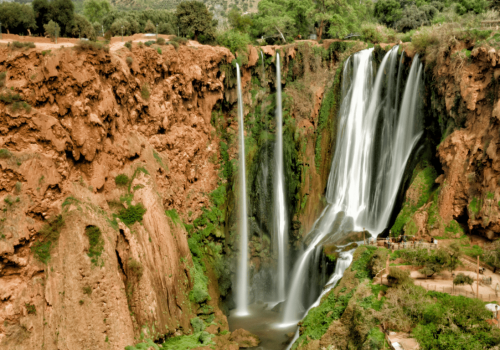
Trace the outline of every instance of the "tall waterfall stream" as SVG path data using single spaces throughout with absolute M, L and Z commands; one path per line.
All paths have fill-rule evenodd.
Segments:
M 350 233 L 367 229 L 374 237 L 387 228 L 408 160 L 422 133 L 421 111 L 422 68 L 418 55 L 414 57 L 407 78 L 403 78 L 403 56 L 398 54 L 399 47 L 395 46 L 386 54 L 375 72 L 373 58 L 373 49 L 363 50 L 349 57 L 343 67 L 341 104 L 337 118 L 336 146 L 327 185 L 326 194 L 327 205 L 304 239 L 300 257 L 289 264 L 294 266 L 287 278 L 286 299 L 281 313 L 266 310 L 262 305 L 249 305 L 250 316 L 238 317 L 233 314 L 229 317 L 231 329 L 244 328 L 260 336 L 263 342 L 257 349 L 285 349 L 284 335 L 296 330 L 296 325 L 307 313 L 309 309 L 318 305 L 322 296 L 335 287 L 352 261 L 353 250 L 341 253 L 333 274 L 327 281 L 323 291 L 316 292 L 310 287 L 313 283 L 309 272 L 319 246 L 328 243 L 339 245 L 343 238 Z M 283 239 L 283 250 L 279 250 L 278 266 L 286 261 L 286 238 L 276 234 L 275 239 Z M 281 139 L 281 107 L 277 113 L 277 129 L 276 154 L 279 150 Z M 277 200 L 285 178 L 278 175 L 274 178 Z M 282 218 L 278 212 L 275 218 L 279 233 Z M 237 309 L 238 314 L 244 309 L 238 296 Z M 276 158 L 277 173 L 281 172 L 279 160 Z M 277 106 L 281 106 L 281 91 L 279 91 Z M 279 80 L 279 57 L 277 57 L 277 76 Z M 243 286 L 237 285 L 237 291 L 242 290 Z M 238 283 L 245 281 L 239 275 Z M 278 267 L 278 280 L 281 271 Z M 249 279 L 245 270 L 245 279 Z M 280 279 L 276 285 L 282 285 Z

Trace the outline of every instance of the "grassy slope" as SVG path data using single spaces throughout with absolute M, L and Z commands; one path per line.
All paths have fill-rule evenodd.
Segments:
M 386 287 L 373 284 L 372 273 L 377 271 L 385 259 L 387 252 L 384 248 L 360 247 L 355 252 L 353 263 L 346 271 L 338 286 L 323 298 L 319 306 L 311 310 L 301 325 L 301 335 L 292 348 L 299 349 L 309 347 L 314 348 L 331 344 L 339 348 L 362 349 L 381 349 L 385 346 L 380 326 L 392 331 L 411 332 L 423 349 L 478 349 L 489 348 L 500 343 L 500 330 L 492 328 L 485 320 L 493 316 L 484 307 L 484 302 L 474 299 L 434 292 L 428 292 L 422 288 L 414 285 L 412 281 L 398 286 Z

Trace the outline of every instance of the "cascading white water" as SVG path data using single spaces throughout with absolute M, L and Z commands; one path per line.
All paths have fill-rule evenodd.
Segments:
M 350 57 L 344 64 L 342 86 L 342 103 L 339 111 L 336 147 L 327 186 L 326 199 L 328 204 L 306 238 L 309 243 L 295 265 L 289 294 L 284 307 L 283 324 L 295 323 L 301 319 L 307 306 L 302 305 L 304 291 L 308 284 L 307 273 L 311 255 L 315 248 L 322 240 L 366 227 L 371 232 L 376 235 L 386 228 L 391 213 L 407 160 L 422 132 L 419 109 L 418 96 L 420 90 L 422 68 L 417 55 L 413 60 L 398 114 L 398 91 L 401 74 L 400 69 L 395 70 L 398 63 L 397 45 L 384 56 L 374 81 L 373 76 L 372 49 L 362 51 Z
M 237 77 L 238 107 L 239 135 L 239 140 L 240 144 L 239 151 L 239 183 L 240 187 L 239 194 L 239 221 L 240 243 L 240 254 L 237 273 L 236 300 L 236 309 L 235 314 L 239 316 L 243 316 L 248 314 L 248 225 L 247 206 L 246 183 L 245 150 L 244 127 L 243 104 L 240 71 L 240 67 L 236 63 Z
M 264 83 L 265 81 L 265 64 L 264 60 L 263 51 L 260 51 L 261 56 L 262 68 L 262 77 Z
M 287 227 L 286 212 L 286 205 L 285 201 L 283 152 L 282 109 L 281 78 L 280 57 L 278 52 L 276 58 L 276 139 L 274 157 L 275 159 L 274 214 L 275 227 L 278 251 L 277 284 L 277 288 L 276 292 L 278 300 L 281 301 L 285 299 L 285 277 L 286 255 L 287 236 L 286 231 Z
M 304 316 L 305 317 L 312 308 L 316 307 L 320 304 L 322 297 L 326 294 L 337 285 L 338 281 L 342 278 L 345 271 L 350 265 L 353 259 L 354 250 L 346 252 L 341 252 L 338 258 L 334 273 L 329 280 L 325 285 L 322 292 L 313 304 L 309 307 Z M 292 347 L 294 342 L 298 339 L 300 327 L 297 327 L 295 334 L 287 349 L 288 350 Z

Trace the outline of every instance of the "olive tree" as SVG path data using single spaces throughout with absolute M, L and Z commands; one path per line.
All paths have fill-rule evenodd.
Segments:
M 177 6 L 176 13 L 179 27 L 182 34 L 186 35 L 191 34 L 194 36 L 194 40 L 198 40 L 198 35 L 203 35 L 206 37 L 215 37 L 215 29 L 218 22 L 213 20 L 213 15 L 202 2 L 194 1 L 186 1 L 182 2 Z

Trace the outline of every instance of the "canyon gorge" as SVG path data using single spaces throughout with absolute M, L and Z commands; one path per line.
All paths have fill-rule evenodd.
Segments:
M 500 236 L 500 101 L 499 96 L 500 52 L 480 46 L 473 39 L 448 41 L 432 57 L 404 43 L 376 44 L 328 39 L 321 41 L 299 41 L 286 45 L 249 46 L 247 52 L 234 54 L 227 48 L 190 42 L 180 45 L 145 46 L 136 44 L 115 50 L 90 49 L 77 46 L 48 50 L 0 45 L 0 349 L 159 349 L 242 349 L 370 349 L 378 315 L 370 315 L 363 327 L 357 323 L 353 297 L 366 298 L 370 287 L 359 278 L 360 262 L 375 259 L 373 251 L 361 245 L 365 239 L 406 234 L 424 241 L 475 235 L 492 242 Z M 327 307 L 332 295 L 345 304 L 337 316 Z

